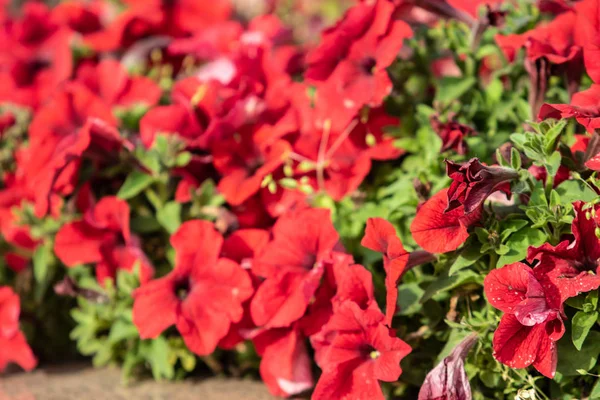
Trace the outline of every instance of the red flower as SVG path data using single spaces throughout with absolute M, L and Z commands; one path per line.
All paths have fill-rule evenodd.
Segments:
M 395 382 L 401 374 L 400 362 L 412 349 L 400 339 L 393 336 L 388 328 L 383 324 L 384 316 L 380 311 L 360 309 L 356 303 L 348 302 L 339 308 L 332 318 L 323 328 L 326 335 L 333 337 L 324 357 L 320 359 L 320 366 L 323 372 L 316 386 L 312 398 L 316 400 L 327 399 L 385 399 L 378 381 Z
M 470 350 L 477 341 L 477 334 L 470 334 L 457 345 L 449 356 L 445 357 L 435 368 L 428 373 L 420 389 L 418 400 L 467 400 L 472 398 L 470 385 L 468 377 L 464 368 L 464 362 Z
M 401 242 L 396 233 L 395 229 L 392 224 L 385 220 L 380 218 L 368 218 L 364 237 L 361 242 L 363 246 L 383 254 L 384 266 L 386 274 L 385 282 L 386 290 L 386 324 L 390 325 L 395 312 L 398 294 L 397 283 L 405 269 L 409 257 L 409 253 L 405 251 Z
M 161 90 L 158 85 L 148 78 L 143 76 L 133 77 L 129 76 L 124 66 L 116 60 L 110 59 L 106 59 L 95 65 L 87 64 L 81 65 L 77 72 L 77 80 L 82 83 L 105 102 L 108 106 L 123 109 L 138 105 L 144 105 L 148 107 L 155 105 L 160 100 L 161 94 Z
M 9 363 L 16 363 L 24 369 L 28 371 L 32 370 L 37 365 L 37 361 L 27 342 L 25 337 L 19 327 L 20 303 L 19 297 L 15 294 L 11 288 L 6 286 L 0 286 L 0 373 L 4 370 Z
M 491 271 L 484 281 L 484 289 L 488 300 L 492 305 L 505 313 L 495 333 L 493 341 L 494 355 L 497 360 L 513 368 L 524 368 L 532 364 L 541 373 L 548 377 L 553 378 L 556 369 L 557 353 L 555 342 L 562 337 L 564 330 L 561 313 L 562 301 L 546 292 L 543 283 L 539 282 L 531 268 L 521 263 L 515 263 L 499 269 Z
M 164 277 L 147 282 L 134 292 L 133 320 L 139 331 L 142 339 L 155 338 L 171 325 L 175 325 L 190 350 L 199 355 L 207 355 L 213 352 L 221 339 L 226 336 L 232 323 L 240 321 L 243 315 L 242 303 L 250 297 L 253 292 L 251 280 L 246 272 L 235 262 L 229 259 L 219 258 L 223 241 L 221 235 L 215 231 L 213 225 L 206 221 L 195 220 L 184 223 L 171 238 L 171 243 L 176 252 L 176 265 L 173 271 Z
M 431 125 L 434 130 L 442 140 L 442 151 L 454 150 L 458 154 L 464 155 L 468 150 L 467 144 L 464 140 L 466 136 L 475 135 L 476 131 L 472 128 L 452 120 L 445 123 L 442 123 L 437 116 L 433 116 L 430 121 Z
M 600 66 L 598 62 L 598 57 L 600 57 L 600 41 L 599 36 L 600 28 L 600 24 L 597 17 L 600 12 L 600 7 L 596 0 L 578 2 L 575 7 L 577 11 L 577 17 L 575 23 L 575 28 L 574 33 L 576 42 L 583 47 L 583 54 L 585 70 L 595 83 L 600 83 Z
M 30 140 L 28 148 L 24 151 L 25 155 L 18 165 L 29 189 L 35 197 L 36 214 L 43 217 L 51 207 L 50 201 L 54 193 L 69 194 L 74 190 L 79 162 L 84 154 L 93 154 L 98 156 L 96 161 L 115 157 L 115 152 L 124 147 L 131 149 L 132 145 L 124 140 L 115 128 L 116 121 L 109 108 L 86 88 L 78 83 L 71 83 L 58 93 L 43 107 L 35 115 L 29 129 Z
M 70 47 L 71 33 L 69 29 L 59 26 L 52 20 L 50 11 L 45 4 L 37 2 L 26 2 L 22 9 L 22 18 L 3 25 L 2 39 L 0 43 L 0 59 L 2 63 L 0 67 L 0 78 L 3 82 L 0 86 L 0 101 L 14 103 L 30 107 L 36 108 L 42 104 L 52 95 L 55 90 L 69 78 L 72 72 L 72 56 Z
M 228 140 L 219 141 L 212 150 L 215 168 L 223 175 L 219 183 L 218 188 L 228 202 L 236 207 L 258 192 L 265 177 L 281 167 L 291 151 L 290 144 L 283 140 L 277 141 L 268 147 L 257 143 L 255 137 L 260 134 L 260 129 L 241 129 L 238 134 Z
M 540 110 L 538 117 L 539 121 L 550 118 L 559 119 L 575 118 L 579 123 L 585 127 L 588 132 L 593 133 L 600 128 L 600 85 L 594 84 L 588 89 L 577 93 L 572 96 L 570 104 L 544 104 Z
M 448 205 L 445 211 L 451 211 L 463 205 L 465 214 L 469 214 L 481 208 L 486 198 L 493 193 L 498 190 L 510 193 L 509 182 L 519 177 L 518 173 L 514 170 L 502 167 L 488 167 L 480 163 L 476 157 L 469 161 L 460 165 L 446 159 L 447 174 L 453 181 L 448 191 Z
M 418 212 L 410 228 L 414 239 L 423 249 L 431 253 L 443 253 L 455 250 L 463 244 L 469 236 L 467 228 L 478 221 L 481 216 L 481 209 L 477 209 L 469 215 L 465 215 L 463 205 L 448 212 L 444 212 L 448 205 L 448 190 L 444 189 L 436 194 L 424 204 Z
M 332 224 L 329 209 L 308 209 L 280 217 L 273 228 L 273 239 L 255 260 L 252 269 L 255 274 L 266 279 L 257 290 L 251 305 L 252 318 L 258 326 L 263 326 L 268 328 L 289 326 L 303 316 L 320 284 L 324 271 L 324 262 L 328 260 L 334 247 L 338 242 L 339 237 Z
M 556 246 L 545 244 L 537 248 L 531 247 L 529 248 L 527 257 L 529 261 L 539 259 L 545 254 L 569 261 L 572 265 L 580 271 L 589 271 L 600 272 L 600 240 L 596 235 L 596 231 L 600 225 L 600 219 L 598 215 L 600 212 L 600 205 L 595 205 L 592 207 L 584 210 L 584 202 L 578 201 L 573 204 L 575 215 L 571 228 L 574 240 L 565 240 L 561 242 Z
M 146 282 L 152 277 L 154 270 L 150 262 L 140 249 L 139 239 L 131 235 L 129 227 L 129 217 L 130 211 L 127 202 L 112 196 L 105 196 L 96 205 L 85 211 L 84 217 L 80 220 L 66 224 L 60 229 L 55 238 L 54 249 L 57 256 L 66 266 L 71 267 L 82 264 L 95 263 L 98 281 L 103 284 L 106 278 L 115 278 L 118 269 L 132 270 L 139 262 L 141 282 Z
M 309 390 L 314 384 L 311 367 L 311 361 L 306 346 L 304 337 L 298 329 L 292 328 L 281 328 L 264 331 L 253 339 L 257 353 L 261 356 L 260 371 L 261 377 L 271 393 L 275 396 L 289 397 Z
M 322 44 L 308 56 L 309 68 L 306 73 L 306 78 L 318 80 L 330 79 L 339 91 L 344 101 L 353 103 L 359 106 L 366 104 L 370 106 L 378 106 L 391 91 L 392 85 L 386 70 L 395 59 L 403 45 L 403 41 L 412 36 L 412 29 L 403 21 L 392 17 L 396 7 L 392 3 L 385 0 L 379 0 L 373 6 L 362 3 L 350 10 L 338 25 L 325 33 Z

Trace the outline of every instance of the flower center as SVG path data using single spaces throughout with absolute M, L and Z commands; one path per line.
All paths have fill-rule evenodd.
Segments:
M 372 350 L 374 351 L 371 351 L 369 355 L 371 359 L 375 360 L 376 359 L 380 356 L 380 352 L 376 350 Z
M 377 62 L 375 58 L 371 57 L 370 57 L 363 59 L 361 62 L 361 67 L 364 72 L 369 75 L 373 75 L 375 66 Z
M 184 300 L 188 295 L 190 291 L 190 283 L 188 279 L 186 279 L 177 283 L 175 287 L 175 293 L 177 297 L 181 300 Z

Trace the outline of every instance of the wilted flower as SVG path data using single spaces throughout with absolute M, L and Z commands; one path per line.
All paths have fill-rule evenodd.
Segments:
M 459 164 L 452 161 L 446 160 L 447 170 L 447 174 L 453 181 L 448 191 L 448 205 L 445 211 L 446 213 L 463 205 L 465 214 L 469 214 L 478 209 L 489 195 L 498 190 L 509 192 L 509 182 L 517 178 L 519 174 L 515 170 L 508 168 L 496 166 L 490 167 L 483 165 L 476 157 L 465 163 Z

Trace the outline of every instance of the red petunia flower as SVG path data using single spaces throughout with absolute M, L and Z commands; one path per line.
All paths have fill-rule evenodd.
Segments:
M 380 311 L 370 310 L 362 310 L 356 303 L 347 302 L 338 309 L 331 319 L 323 328 L 324 334 L 333 338 L 323 357 L 318 361 L 323 372 L 315 388 L 312 398 L 316 400 L 327 399 L 385 399 L 378 381 L 395 382 L 401 374 L 400 362 L 412 349 L 402 340 L 393 336 L 390 330 L 384 323 L 384 316 Z
M 253 339 L 257 352 L 261 356 L 260 371 L 261 378 L 271 393 L 276 396 L 289 397 L 306 391 L 312 388 L 314 383 L 311 366 L 311 360 L 306 347 L 305 338 L 299 329 L 291 328 L 280 328 L 263 331 Z
M 529 247 L 528 252 L 527 259 L 531 262 L 542 257 L 545 254 L 569 261 L 574 267 L 580 271 L 587 271 L 600 272 L 600 240 L 596 235 L 596 231 L 600 225 L 600 219 L 597 214 L 600 213 L 600 205 L 595 205 L 589 209 L 584 209 L 584 202 L 578 201 L 573 204 L 575 215 L 571 228 L 573 236 L 573 240 L 565 240 L 554 246 L 549 244 L 545 244 L 539 247 Z
M 28 148 L 23 151 L 25 155 L 18 163 L 19 172 L 23 174 L 27 186 L 35 197 L 35 211 L 38 216 L 46 215 L 51 207 L 50 202 L 53 194 L 60 194 L 64 195 L 72 193 L 75 185 L 79 164 L 84 154 L 95 155 L 96 162 L 113 158 L 121 148 L 131 149 L 132 145 L 121 137 L 116 128 L 116 120 L 107 106 L 84 86 L 77 83 L 70 83 L 62 90 L 56 93 L 50 101 L 36 113 L 29 129 L 30 140 Z
M 396 309 L 398 292 L 397 283 L 404 271 L 408 261 L 409 255 L 405 250 L 392 224 L 385 220 L 380 218 L 368 218 L 364 237 L 361 242 L 363 246 L 383 254 L 384 266 L 386 275 L 385 279 L 386 293 L 386 324 L 390 325 Z
M 54 250 L 58 258 L 68 267 L 84 264 L 95 263 L 98 281 L 102 284 L 106 278 L 115 279 L 118 268 L 130 271 L 139 263 L 141 282 L 146 282 L 151 278 L 154 272 L 153 266 L 141 250 L 139 238 L 130 234 L 129 219 L 130 210 L 127 202 L 113 196 L 106 196 L 90 209 L 86 210 L 82 219 L 77 221 L 65 224 L 58 232 L 55 239 Z
M 495 307 L 505 312 L 493 338 L 494 357 L 501 362 L 513 368 L 523 368 L 532 365 L 545 376 L 552 378 L 556 370 L 557 352 L 555 342 L 563 336 L 564 326 L 562 322 L 562 302 L 545 290 L 544 284 L 538 280 L 531 268 L 521 263 L 515 263 L 504 267 L 491 271 L 484 281 L 484 288 L 488 301 Z
M 252 318 L 257 325 L 269 328 L 289 326 L 304 315 L 311 300 L 319 287 L 325 269 L 324 265 L 340 238 L 332 224 L 329 209 L 308 209 L 280 217 L 273 228 L 273 239 L 254 261 L 252 269 L 255 274 L 266 279 L 257 290 L 251 305 Z
M 38 363 L 24 336 L 19 327 L 20 303 L 19 297 L 13 291 L 10 287 L 4 286 L 0 286 L 0 373 L 4 370 L 9 363 L 16 363 L 27 371 L 33 370 Z
M 133 77 L 129 76 L 126 69 L 119 61 L 112 59 L 104 59 L 96 65 L 84 64 L 80 66 L 77 72 L 77 79 L 112 108 L 125 109 L 137 105 L 144 105 L 148 107 L 155 105 L 160 100 L 161 94 L 161 90 L 159 86 L 150 79 L 143 76 Z
M 210 222 L 196 220 L 185 222 L 171 238 L 171 243 L 176 252 L 175 269 L 166 276 L 144 284 L 134 292 L 133 320 L 139 331 L 141 339 L 156 338 L 171 325 L 175 325 L 190 350 L 199 355 L 208 355 L 214 351 L 219 341 L 226 336 L 232 323 L 239 322 L 243 315 L 243 302 L 252 296 L 253 290 L 250 277 L 237 263 L 229 259 L 219 257 L 221 250 L 223 239 Z
M 373 20 L 369 28 L 362 37 L 352 43 L 346 56 L 338 65 L 329 78 L 340 92 L 344 101 L 349 101 L 359 105 L 366 105 L 373 107 L 381 105 L 385 97 L 391 93 L 393 86 L 386 70 L 395 60 L 403 45 L 405 39 L 412 37 L 412 31 L 409 25 L 401 20 L 392 18 L 396 7 L 390 2 L 385 0 L 379 0 L 373 7 L 375 8 Z
M 463 205 L 465 214 L 469 214 L 481 208 L 486 198 L 493 193 L 499 190 L 510 193 L 510 189 L 509 182 L 519 177 L 518 173 L 513 169 L 502 167 L 488 167 L 479 162 L 478 158 L 474 158 L 464 164 L 458 164 L 446 159 L 447 174 L 453 181 L 448 191 L 448 205 L 445 211 L 451 211 Z
M 538 117 L 539 121 L 550 118 L 559 119 L 575 118 L 577 122 L 584 126 L 589 133 L 594 133 L 596 129 L 600 128 L 600 85 L 594 84 L 588 89 L 577 93 L 572 96 L 570 104 L 544 104 L 540 110 Z
M 414 239 L 423 249 L 431 253 L 443 253 L 456 250 L 460 245 L 464 243 L 469 236 L 467 229 L 481 218 L 481 207 L 470 214 L 465 216 L 464 207 L 460 206 L 448 212 L 445 211 L 448 206 L 448 189 L 444 189 L 436 194 L 430 199 L 419 209 L 410 229 Z

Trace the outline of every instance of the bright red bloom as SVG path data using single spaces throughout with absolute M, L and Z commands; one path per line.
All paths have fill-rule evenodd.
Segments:
M 391 326 L 392 319 L 396 309 L 398 292 L 397 283 L 404 271 L 408 261 L 409 255 L 405 250 L 392 224 L 385 220 L 380 218 L 368 218 L 364 237 L 361 242 L 363 246 L 383 254 L 384 266 L 386 274 L 385 282 L 386 290 L 386 323 Z
M 300 331 L 294 328 L 279 328 L 264 331 L 253 339 L 257 353 L 261 356 L 260 371 L 261 377 L 271 393 L 276 396 L 289 397 L 309 390 L 314 384 L 311 367 L 311 361 L 306 346 L 304 337 Z
M 600 56 L 600 24 L 598 18 L 600 11 L 600 4 L 595 0 L 585 0 L 577 3 L 575 7 L 577 10 L 577 18 L 575 24 L 576 27 L 574 31 L 575 36 L 575 40 L 579 45 L 583 47 L 583 54 L 585 70 L 595 83 L 600 83 L 600 63 L 597 61 Z
M 489 167 L 482 164 L 476 157 L 465 163 L 459 164 L 446 160 L 447 174 L 453 181 L 448 191 L 448 205 L 445 211 L 450 211 L 464 205 L 464 210 L 465 214 L 469 214 L 481 208 L 486 198 L 496 191 L 500 190 L 510 193 L 510 181 L 518 178 L 518 174 L 515 170 L 503 167 Z
M 323 372 L 318 382 L 312 397 L 316 400 L 327 399 L 385 399 L 378 381 L 395 382 L 401 374 L 400 361 L 411 352 L 411 348 L 399 338 L 394 337 L 389 329 L 383 324 L 384 316 L 381 312 L 373 310 L 362 310 L 356 303 L 348 302 L 339 308 L 332 318 L 323 328 L 324 334 L 332 338 L 327 350 L 319 361 L 319 365 Z
M 455 250 L 469 238 L 468 227 L 479 221 L 481 214 L 481 209 L 476 210 L 470 214 L 466 215 L 465 214 L 463 205 L 448 212 L 445 211 L 448 205 L 448 190 L 444 189 L 436 194 L 423 205 L 419 210 L 410 228 L 414 239 L 423 249 L 431 253 L 443 253 Z
M 593 133 L 595 130 L 600 128 L 600 85 L 594 84 L 588 89 L 577 93 L 572 96 L 570 104 L 544 104 L 540 110 L 538 117 L 539 121 L 550 118 L 559 119 L 575 118 L 577 122 L 584 126 L 588 132 Z
M 537 278 L 531 268 L 521 263 L 515 263 L 504 267 L 491 271 L 484 281 L 484 288 L 488 301 L 495 307 L 505 312 L 493 338 L 494 356 L 501 362 L 513 368 L 523 368 L 532 365 L 544 375 L 553 378 L 556 369 L 557 355 L 555 342 L 562 337 L 564 330 L 561 313 L 562 303 L 559 299 L 549 294 L 543 285 Z
M 115 128 L 116 120 L 107 106 L 84 86 L 76 83 L 71 83 L 58 93 L 43 107 L 35 115 L 29 129 L 30 145 L 24 152 L 25 156 L 18 165 L 29 189 L 35 197 L 35 209 L 38 216 L 44 216 L 51 207 L 50 201 L 53 194 L 58 193 L 65 195 L 72 193 L 76 181 L 78 166 L 84 154 L 93 154 L 98 156 L 96 161 L 116 157 L 115 153 L 122 148 L 131 149 L 132 145 L 123 139 Z
M 180 37 L 197 30 L 208 25 L 226 20 L 232 11 L 232 4 L 227 0 L 214 3 L 199 2 L 194 0 L 124 0 L 125 4 L 128 8 L 117 17 L 105 30 L 86 36 L 86 42 L 97 51 L 108 51 L 128 47 L 143 38 L 158 35 Z
M 175 269 L 167 275 L 144 284 L 134 292 L 133 320 L 139 331 L 141 339 L 156 338 L 171 325 L 175 325 L 190 350 L 199 355 L 206 355 L 212 353 L 220 340 L 226 336 L 232 323 L 239 322 L 243 315 L 243 302 L 252 296 L 253 290 L 250 277 L 237 263 L 229 259 L 219 257 L 224 239 L 208 221 L 195 220 L 184 223 L 171 238 L 171 243 L 176 252 Z
M 404 21 L 392 18 L 395 8 L 394 4 L 385 0 L 379 0 L 373 5 L 361 3 L 350 10 L 339 24 L 325 33 L 321 45 L 308 56 L 309 68 L 306 73 L 306 78 L 318 80 L 330 79 L 341 94 L 343 100 L 359 105 L 379 106 L 391 91 L 392 84 L 385 69 L 392 64 L 403 45 L 403 41 L 412 36 L 412 30 Z
M 291 150 L 288 142 L 282 140 L 274 142 L 271 146 L 266 146 L 256 143 L 255 137 L 261 133 L 255 130 L 243 129 L 239 133 L 227 140 L 219 141 L 212 151 L 215 169 L 223 175 L 217 187 L 229 203 L 238 206 L 260 190 L 263 179 L 283 165 Z
M 37 361 L 26 340 L 25 336 L 20 330 L 19 326 L 20 304 L 19 298 L 10 287 L 4 286 L 0 286 L 0 373 L 4 370 L 9 363 L 16 363 L 24 369 L 28 371 L 32 370 L 37 365 Z
M 587 271 L 600 272 L 600 240 L 596 235 L 596 231 L 600 225 L 600 205 L 595 205 L 589 209 L 584 210 L 584 202 L 578 201 L 573 204 L 575 215 L 571 228 L 573 236 L 573 240 L 565 240 L 561 242 L 556 246 L 545 244 L 537 248 L 531 247 L 529 248 L 527 257 L 529 261 L 539 259 L 545 254 L 569 261 L 578 271 Z
M 329 209 L 308 209 L 280 217 L 273 228 L 273 239 L 255 260 L 252 269 L 255 274 L 266 279 L 257 290 L 251 305 L 252 318 L 258 326 L 263 326 L 268 328 L 289 326 L 303 316 L 320 284 L 325 268 L 324 263 L 330 256 L 339 239 L 338 235 L 332 224 Z
M 81 65 L 77 72 L 77 80 L 81 82 L 89 89 L 104 101 L 108 105 L 112 108 L 117 107 L 121 109 L 125 109 L 137 105 L 144 105 L 148 107 L 155 105 L 160 100 L 161 94 L 161 90 L 158 85 L 148 78 L 143 76 L 135 77 L 131 77 L 123 65 L 115 59 L 106 59 L 95 65 L 87 64 Z
M 103 284 L 106 278 L 115 278 L 117 269 L 122 269 L 130 271 L 139 263 L 141 282 L 146 282 L 152 277 L 154 270 L 150 262 L 140 249 L 139 239 L 130 233 L 129 222 L 130 211 L 127 202 L 112 196 L 106 196 L 90 209 L 86 210 L 82 219 L 77 221 L 65 224 L 56 235 L 54 246 L 55 255 L 68 267 L 91 263 L 97 264 L 96 269 L 98 281 Z

